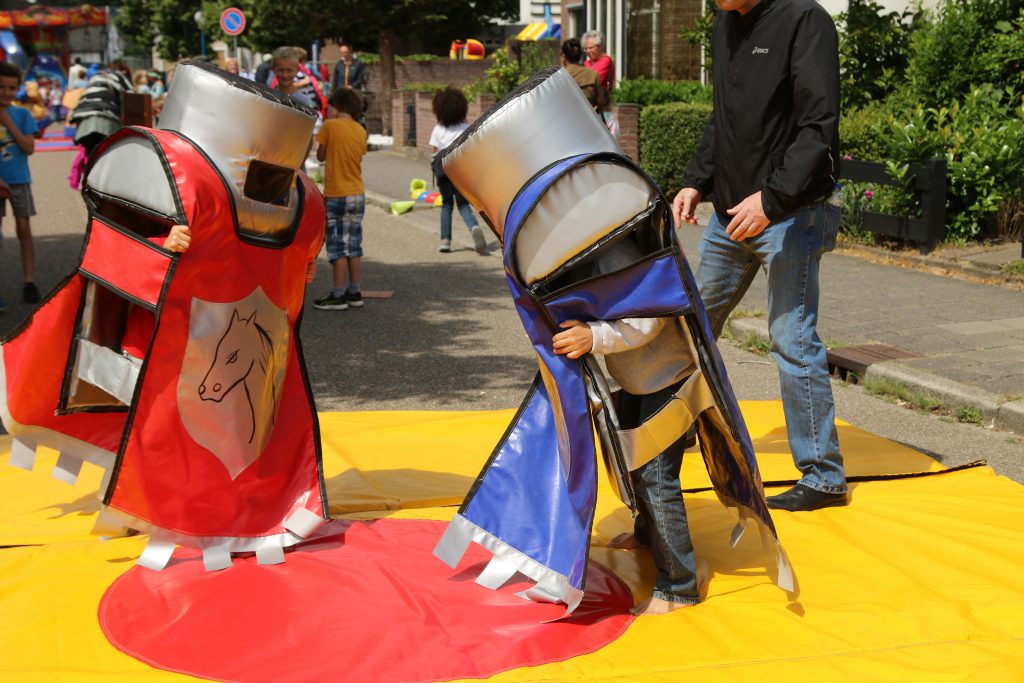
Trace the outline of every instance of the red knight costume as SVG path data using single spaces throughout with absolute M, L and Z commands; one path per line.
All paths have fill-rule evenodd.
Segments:
M 324 200 L 317 189 L 299 170 L 305 157 L 316 113 L 288 97 L 200 63 L 179 65 L 158 129 L 126 128 L 109 138 L 91 158 L 83 191 L 90 212 L 81 264 L 0 348 L 0 417 L 14 438 L 11 463 L 32 467 L 35 446 L 44 445 L 61 451 L 55 476 L 74 479 L 84 459 L 108 468 L 101 493 L 105 507 L 100 520 L 148 532 L 152 538 L 139 563 L 157 569 L 165 565 L 176 543 L 202 548 L 207 569 L 228 567 L 231 552 L 255 551 L 262 564 L 283 560 L 283 548 L 298 542 L 327 518 L 317 420 L 298 335 L 307 267 L 321 249 L 325 225 Z M 181 256 L 162 249 L 162 238 L 173 224 L 188 224 L 192 233 L 191 247 Z M 130 354 L 125 329 L 148 336 L 148 352 L 141 361 Z

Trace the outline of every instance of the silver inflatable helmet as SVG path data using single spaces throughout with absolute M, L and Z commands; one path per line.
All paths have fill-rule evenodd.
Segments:
M 292 226 L 297 207 L 294 175 L 303 165 L 316 120 L 316 112 L 302 103 L 284 94 L 223 71 L 203 62 L 185 62 L 177 67 L 157 128 L 179 132 L 193 141 L 203 150 L 227 181 L 233 195 L 240 230 L 255 236 L 271 236 Z

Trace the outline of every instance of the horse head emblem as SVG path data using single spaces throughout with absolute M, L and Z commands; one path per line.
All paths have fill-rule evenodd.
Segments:
M 276 307 L 258 287 L 241 301 L 218 303 L 193 298 L 190 317 L 188 342 L 177 389 L 179 411 L 189 436 L 220 459 L 233 479 L 259 457 L 272 435 L 288 357 L 290 329 L 285 310 Z
M 252 443 L 256 429 L 256 413 L 248 380 L 254 371 L 253 381 L 260 385 L 264 384 L 266 376 L 271 372 L 274 359 L 273 342 L 267 330 L 257 323 L 255 309 L 246 319 L 240 316 L 235 308 L 227 328 L 217 344 L 213 360 L 197 390 L 201 400 L 219 402 L 237 387 L 242 386 L 252 419 L 252 429 L 247 442 Z M 271 384 L 271 399 L 276 397 L 276 388 Z

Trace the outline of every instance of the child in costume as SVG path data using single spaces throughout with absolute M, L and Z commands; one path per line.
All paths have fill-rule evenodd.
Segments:
M 605 355 L 609 375 L 624 388 L 617 408 L 621 429 L 638 427 L 672 399 L 683 383 L 696 369 L 689 346 L 676 318 L 624 318 L 619 320 L 583 322 L 571 319 L 560 324 L 563 331 L 553 336 L 553 352 L 574 359 L 589 353 Z M 694 444 L 688 435 L 679 439 L 652 460 L 630 473 L 639 503 L 636 545 L 647 545 L 651 548 L 657 572 L 653 595 L 633 611 L 638 614 L 661 614 L 701 602 L 694 551 L 681 494 L 680 469 L 685 448 Z M 623 240 L 596 262 L 593 275 L 604 275 L 628 266 L 640 259 L 641 253 L 631 240 Z M 626 539 L 616 538 L 626 548 Z
M 363 301 L 360 286 L 362 247 L 362 225 L 365 209 L 365 188 L 361 173 L 361 161 L 367 150 L 367 132 L 358 122 L 362 109 L 362 103 L 359 94 L 353 88 L 341 87 L 332 94 L 331 105 L 337 113 L 335 117 L 327 120 L 316 135 L 317 159 L 326 163 L 324 193 L 327 204 L 327 249 L 332 268 L 333 283 L 331 292 L 312 303 L 319 310 L 344 310 L 350 307 L 362 307 Z
M 31 175 L 27 157 L 34 152 L 34 137 L 39 129 L 31 113 L 26 109 L 13 105 L 21 80 L 21 72 L 15 65 L 0 62 L 0 219 L 5 215 L 6 203 L 10 202 L 15 219 L 16 231 L 19 242 L 24 277 L 23 292 L 23 302 L 31 304 L 39 303 L 40 295 L 34 281 L 34 245 L 30 223 L 30 217 L 36 214 L 31 188 Z M 0 300 L 0 310 L 6 307 L 6 303 Z
M 449 87 L 435 94 L 432 104 L 437 123 L 431 133 L 429 144 L 433 147 L 434 157 L 458 138 L 469 125 L 466 120 L 468 108 L 467 100 L 460 89 Z M 488 255 L 485 235 L 480 227 L 469 203 L 445 175 L 438 165 L 432 163 L 442 199 L 440 218 L 441 240 L 438 251 L 445 254 L 451 251 L 452 207 L 457 203 L 459 211 L 471 233 L 477 253 L 481 255 Z

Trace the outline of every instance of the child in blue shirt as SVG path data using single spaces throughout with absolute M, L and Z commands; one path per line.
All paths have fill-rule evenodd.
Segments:
M 31 176 L 27 157 L 34 152 L 34 135 L 38 132 L 38 128 L 29 111 L 13 104 L 21 82 L 21 71 L 15 66 L 7 62 L 0 62 L 0 220 L 6 215 L 6 205 L 9 200 L 15 218 L 16 232 L 19 242 L 24 275 L 23 302 L 32 304 L 40 302 L 40 294 L 34 282 L 34 247 L 30 225 L 30 217 L 36 214 L 31 189 Z M 0 311 L 8 306 L 0 299 Z

